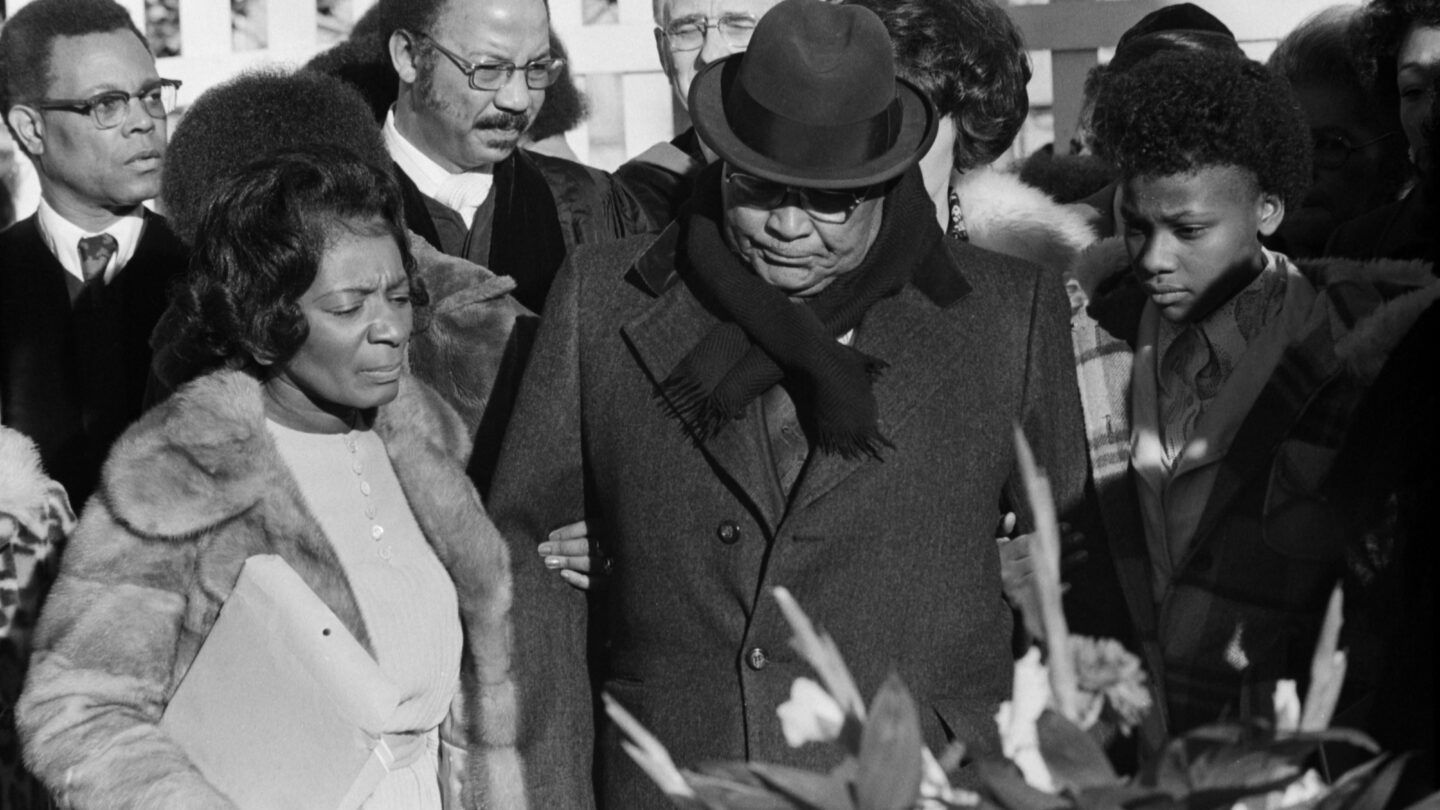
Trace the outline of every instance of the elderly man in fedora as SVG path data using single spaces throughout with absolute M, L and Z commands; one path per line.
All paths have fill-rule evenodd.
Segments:
M 1022 424 L 1064 505 L 1079 500 L 1086 465 L 1062 282 L 1034 266 L 944 238 L 915 164 L 934 138 L 937 114 L 922 92 L 896 77 L 887 32 L 872 11 L 813 0 L 784 0 L 760 20 L 748 51 L 708 65 L 692 83 L 690 109 L 700 134 L 722 158 L 702 173 L 688 212 L 660 234 L 578 249 L 556 283 L 497 470 L 491 513 L 512 547 L 520 744 L 539 807 L 659 808 L 667 801 L 622 752 L 614 727 L 592 720 L 597 691 L 609 692 L 665 743 L 679 764 L 746 758 L 820 768 L 834 763 L 825 747 L 788 748 L 776 712 L 797 676 L 812 674 L 787 643 L 790 633 L 770 590 L 783 585 L 839 641 L 863 693 L 872 694 L 891 670 L 901 674 L 917 700 L 928 744 L 938 748 L 957 736 L 978 751 L 993 743 L 995 708 L 1010 690 L 1012 619 L 1002 593 L 994 531 L 1001 510 L 1022 508 L 1011 426 Z M 614 566 L 593 602 L 547 573 L 534 548 L 552 528 L 583 517 Z

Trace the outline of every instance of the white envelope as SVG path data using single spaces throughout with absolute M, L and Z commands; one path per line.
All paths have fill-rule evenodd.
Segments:
M 381 739 L 383 725 L 399 704 L 400 694 L 381 672 L 376 662 L 292 568 L 276 555 L 250 557 L 193 664 L 168 705 L 160 726 L 180 745 L 207 780 L 244 810 L 355 810 L 369 797 L 393 760 Z

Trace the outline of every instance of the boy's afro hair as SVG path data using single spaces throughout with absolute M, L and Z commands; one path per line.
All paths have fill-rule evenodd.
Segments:
M 379 129 L 358 92 L 340 79 L 310 70 L 290 71 L 274 67 L 246 72 L 205 92 L 191 105 L 176 128 L 167 150 L 161 192 L 164 209 L 175 232 L 187 244 L 192 244 L 203 211 L 223 180 L 256 160 L 279 152 L 317 146 L 341 146 L 373 166 L 389 171 L 392 164 Z
M 1288 207 L 1298 206 L 1312 178 L 1311 144 L 1307 125 L 1289 84 L 1259 63 L 1244 57 L 1214 52 L 1158 52 L 1133 69 L 1103 81 L 1091 123 L 1102 155 L 1116 165 L 1124 176 L 1162 176 L 1191 173 L 1211 166 L 1238 166 L 1254 174 L 1262 191 L 1280 196 Z

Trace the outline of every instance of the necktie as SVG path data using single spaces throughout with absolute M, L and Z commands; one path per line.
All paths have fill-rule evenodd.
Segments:
M 118 248 L 118 242 L 114 236 L 103 233 L 95 236 L 84 237 L 79 240 L 78 248 L 80 257 L 83 277 L 87 283 L 98 276 L 102 276 L 110 260 Z
M 1204 332 L 1198 325 L 1191 325 L 1182 331 L 1170 345 L 1162 359 L 1158 381 L 1161 428 L 1166 465 L 1172 465 L 1193 433 L 1195 425 L 1208 402 L 1218 393 L 1221 368 L 1219 359 Z

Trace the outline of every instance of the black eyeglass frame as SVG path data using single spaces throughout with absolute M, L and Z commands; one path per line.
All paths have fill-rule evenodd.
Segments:
M 554 57 L 532 61 L 522 66 L 509 61 L 473 63 L 447 48 L 426 32 L 410 31 L 411 36 L 425 39 L 452 63 L 459 70 L 467 76 L 469 86 L 476 91 L 489 92 L 498 91 L 511 81 L 516 71 L 523 71 L 527 88 L 534 90 L 545 89 L 555 84 L 564 68 L 565 62 L 564 58 Z M 485 86 L 478 81 L 477 76 L 481 70 L 503 71 L 503 76 L 492 86 Z M 536 83 L 537 78 L 544 81 L 540 84 Z
M 1344 156 L 1337 161 L 1331 160 L 1322 161 L 1320 157 L 1321 151 L 1317 148 L 1312 148 L 1312 159 L 1316 168 L 1331 170 L 1338 170 L 1344 167 L 1354 153 L 1385 140 L 1399 133 L 1395 131 L 1391 131 L 1352 147 L 1346 143 Z M 1339 136 L 1329 136 L 1338 141 L 1345 143 Z
M 793 193 L 798 199 L 797 207 L 817 221 L 829 224 L 846 224 L 861 204 L 876 197 L 876 190 L 884 188 L 884 183 L 857 189 L 818 189 L 775 182 L 727 166 L 722 179 L 742 196 L 737 202 L 741 205 L 767 210 L 782 208 Z M 816 199 L 826 199 L 834 203 L 833 210 L 813 205 Z
M 671 50 L 677 52 L 690 52 L 702 49 L 711 29 L 717 31 L 727 46 L 733 51 L 738 52 L 746 49 L 758 21 L 753 15 L 734 13 L 721 14 L 720 19 L 712 21 L 707 17 L 691 18 L 672 22 L 660 30 Z M 691 46 L 681 46 L 676 41 L 680 30 L 688 27 L 700 30 L 699 40 Z M 743 41 L 737 43 L 727 31 L 733 31 L 735 22 L 748 22 L 748 31 Z
M 103 130 L 121 126 L 127 118 L 131 100 L 140 100 L 142 109 L 152 118 L 163 119 L 174 111 L 178 103 L 178 90 L 184 84 L 181 80 L 161 78 L 156 84 L 136 93 L 117 90 L 105 91 L 84 99 L 40 99 L 29 105 L 41 110 L 54 111 L 67 111 L 89 116 L 97 128 Z M 114 114 L 119 117 L 108 123 L 102 120 L 101 106 L 111 101 L 121 102 Z M 160 105 L 160 113 L 152 109 L 144 98 L 153 93 L 159 93 L 156 97 Z

